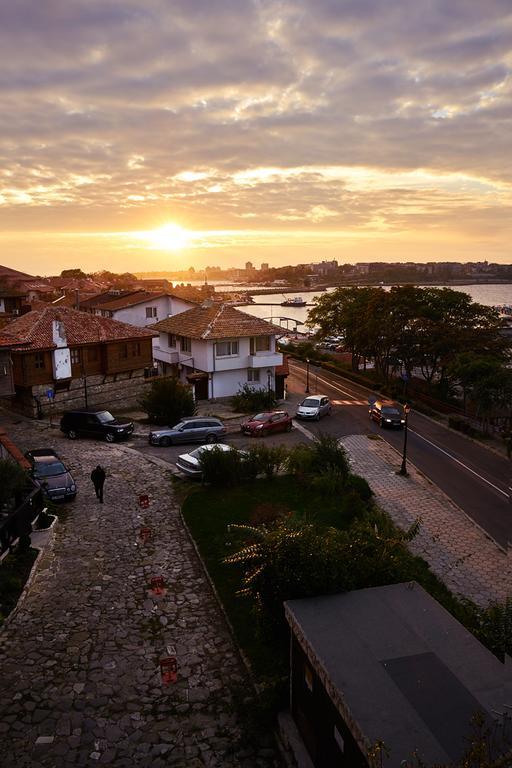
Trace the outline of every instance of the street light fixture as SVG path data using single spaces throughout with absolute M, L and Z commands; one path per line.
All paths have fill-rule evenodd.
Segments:
M 309 358 L 306 358 L 306 382 L 305 393 L 309 395 L 310 390 L 309 385 L 309 375 L 310 371 L 309 368 L 310 362 Z
M 407 448 L 408 426 L 408 415 L 410 411 L 410 406 L 406 403 L 403 408 L 404 412 L 405 421 L 404 422 L 404 438 L 403 447 L 402 464 L 400 470 L 398 474 L 404 476 L 408 476 L 406 463 L 407 461 Z

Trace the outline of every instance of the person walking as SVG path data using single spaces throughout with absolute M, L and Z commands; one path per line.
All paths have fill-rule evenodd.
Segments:
M 100 502 L 103 503 L 103 489 L 106 476 L 104 469 L 100 465 L 96 465 L 98 466 L 91 472 L 91 479 L 93 483 L 96 495 Z

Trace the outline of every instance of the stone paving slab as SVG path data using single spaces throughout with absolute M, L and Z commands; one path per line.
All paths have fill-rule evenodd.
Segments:
M 436 486 L 408 462 L 409 477 L 403 477 L 396 474 L 402 459 L 391 446 L 381 439 L 375 440 L 361 434 L 340 438 L 348 453 L 353 469 L 367 480 L 375 494 L 378 504 L 389 513 L 394 522 L 403 529 L 407 529 L 420 517 L 421 523 L 419 533 L 409 546 L 413 552 L 428 561 L 432 570 L 454 593 L 467 597 L 479 605 L 486 606 L 492 601 L 504 601 L 512 592 L 512 553 L 506 553 Z
M 79 493 L 63 523 L 56 526 L 53 548 L 44 554 L 22 604 L 0 632 L 0 763 L 3 768 L 25 768 L 71 766 L 193 766 L 264 768 L 280 765 L 272 737 L 248 731 L 238 705 L 253 691 L 228 629 L 180 519 L 168 470 L 123 447 L 86 440 L 71 442 L 40 426 L 15 417 L 2 420 L 21 450 L 50 445 L 60 452 L 78 481 Z M 106 468 L 105 504 L 97 502 L 88 474 L 98 462 Z M 176 654 L 178 671 L 176 684 L 163 685 L 159 669 L 160 658 Z M 165 594 L 155 597 L 149 590 L 152 576 L 164 576 Z M 142 510 L 138 504 L 138 494 L 149 494 L 151 506 Z M 151 528 L 151 537 L 145 544 L 140 537 L 141 526 Z

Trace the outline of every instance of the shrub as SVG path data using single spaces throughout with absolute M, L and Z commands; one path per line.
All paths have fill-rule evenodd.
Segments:
M 358 475 L 350 474 L 346 480 L 346 484 L 345 487 L 347 491 L 354 491 L 362 501 L 367 502 L 372 498 L 373 493 L 367 481 Z
M 5 459 L 0 459 L 0 509 L 4 508 L 8 511 L 15 509 L 17 505 L 21 503 L 23 496 L 29 492 L 31 486 L 29 478 L 26 472 L 16 462 Z
M 169 377 L 151 382 L 150 388 L 138 401 L 141 408 L 147 413 L 150 422 L 158 424 L 168 424 L 173 425 L 179 422 L 182 417 L 194 415 L 196 409 L 191 388 L 183 384 L 175 377 Z
M 255 469 L 256 473 L 255 477 L 259 474 L 265 474 L 268 479 L 272 478 L 286 463 L 288 456 L 288 450 L 283 446 L 270 446 L 259 444 L 250 447 L 248 454 L 248 461 L 254 470 L 248 473 L 252 476 Z
M 231 404 L 235 412 L 248 413 L 271 409 L 276 405 L 275 391 L 266 389 L 255 389 L 246 384 L 231 398 Z
M 313 465 L 314 457 L 311 446 L 302 443 L 295 446 L 289 451 L 287 459 L 287 469 L 289 473 L 294 475 L 300 480 L 304 479 L 313 472 Z
M 245 465 L 245 457 L 243 453 L 236 450 L 222 451 L 218 448 L 214 448 L 211 450 L 202 452 L 199 461 L 202 472 L 202 477 L 203 483 L 207 483 L 215 487 L 229 487 L 238 484 L 244 480 L 246 470 Z
M 506 654 L 512 656 L 512 595 L 503 604 L 497 603 L 491 603 L 481 616 L 481 632 L 483 641 L 503 662 Z
M 338 496 L 343 493 L 345 482 L 345 475 L 335 468 L 329 467 L 326 471 L 322 472 L 311 478 L 311 487 L 317 492 L 325 496 Z
M 345 450 L 336 437 L 331 435 L 321 434 L 317 440 L 312 444 L 313 460 L 313 469 L 320 473 L 335 470 L 346 478 L 351 470 Z

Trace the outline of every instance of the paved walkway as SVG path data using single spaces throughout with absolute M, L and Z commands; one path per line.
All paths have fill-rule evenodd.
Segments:
M 52 444 L 61 453 L 79 483 L 79 494 L 63 523 L 57 526 L 54 547 L 44 554 L 23 602 L 0 633 L 0 764 L 5 768 L 111 765 L 124 768 L 170 766 L 269 767 L 279 765 L 271 737 L 254 733 L 240 715 L 240 702 L 252 694 L 246 672 L 180 519 L 168 471 L 124 447 L 84 440 L 71 442 L 31 422 L 14 418 L 1 420 L 21 450 Z M 98 504 L 88 474 L 99 462 L 106 468 L 105 504 Z M 158 662 L 170 653 L 178 658 L 177 683 L 163 686 Z M 150 594 L 149 587 L 152 576 L 164 576 L 167 592 L 159 598 Z M 141 509 L 136 501 L 143 492 L 151 498 L 149 509 Z M 140 528 L 148 526 L 153 534 L 147 544 L 141 541 Z
M 503 601 L 512 594 L 512 553 L 506 554 L 458 507 L 436 486 L 408 463 L 409 478 L 395 474 L 400 467 L 401 458 L 391 446 L 381 439 L 370 439 L 366 436 L 355 435 L 341 438 L 342 443 L 348 451 L 354 471 L 367 479 L 380 506 L 388 512 L 396 524 L 404 529 L 409 528 L 419 517 L 422 521 L 419 533 L 410 546 L 412 551 L 427 560 L 433 571 L 453 592 L 464 596 L 483 606 L 494 600 Z

